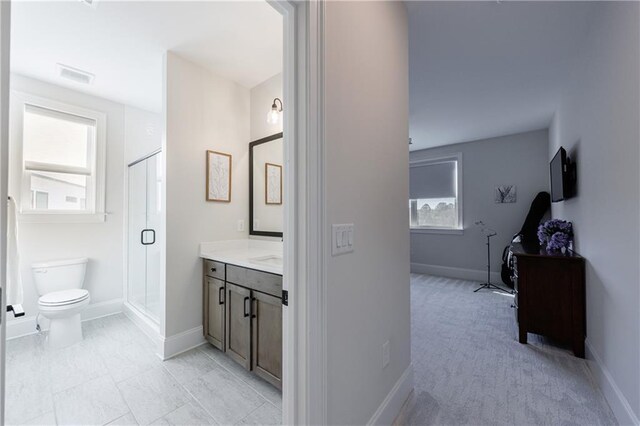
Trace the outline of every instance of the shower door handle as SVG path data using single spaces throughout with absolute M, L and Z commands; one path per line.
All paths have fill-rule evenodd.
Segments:
M 156 241 L 156 234 L 154 229 L 143 229 L 141 232 L 141 244 L 144 245 L 153 245 Z M 147 232 L 151 232 L 153 238 L 151 242 L 145 242 L 145 233 Z

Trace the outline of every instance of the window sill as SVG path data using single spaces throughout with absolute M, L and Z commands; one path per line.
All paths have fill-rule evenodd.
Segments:
M 411 233 L 432 234 L 458 235 L 464 235 L 464 229 L 437 228 L 417 227 L 413 227 L 409 229 Z
M 105 222 L 106 213 L 70 213 L 66 212 L 64 213 L 20 213 L 17 220 L 21 223 L 98 223 Z

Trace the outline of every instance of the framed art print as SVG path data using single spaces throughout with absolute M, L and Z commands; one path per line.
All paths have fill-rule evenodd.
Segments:
M 206 201 L 231 202 L 232 172 L 232 155 L 209 150 L 207 151 L 206 174 Z
M 282 166 L 280 165 L 269 163 L 265 163 L 265 204 L 278 205 L 282 204 Z

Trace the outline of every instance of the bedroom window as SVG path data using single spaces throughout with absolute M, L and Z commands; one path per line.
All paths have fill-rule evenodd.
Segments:
M 456 154 L 451 156 L 414 161 L 410 163 L 410 195 L 409 206 L 411 231 L 422 232 L 461 233 L 463 228 L 462 223 L 462 203 L 461 154 Z
M 104 221 L 104 152 L 105 118 L 104 114 L 25 95 L 21 95 L 19 109 L 21 117 L 21 149 L 22 153 L 21 204 L 22 220 L 44 222 Z

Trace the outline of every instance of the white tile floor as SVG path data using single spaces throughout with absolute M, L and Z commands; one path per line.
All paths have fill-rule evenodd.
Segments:
M 248 424 L 281 425 L 281 393 L 271 385 L 245 370 L 209 344 L 200 347 L 163 362 L 154 354 L 151 340 L 123 315 L 119 314 L 83 323 L 84 340 L 79 344 L 60 350 L 45 349 L 44 335 L 33 335 L 7 341 L 6 424 L 59 425 L 124 425 L 151 424 L 168 425 Z

